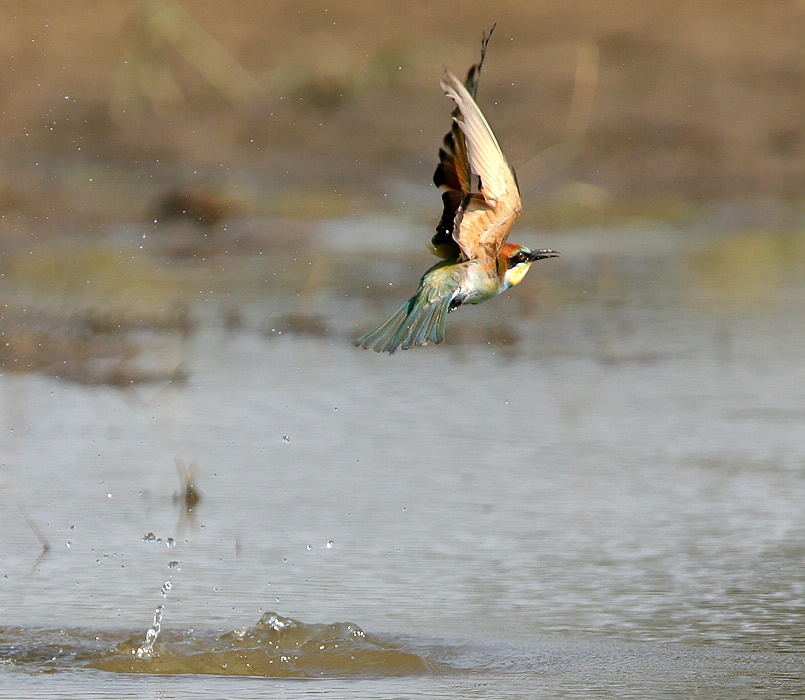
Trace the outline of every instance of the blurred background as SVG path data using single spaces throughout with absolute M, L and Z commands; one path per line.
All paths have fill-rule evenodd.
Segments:
M 422 188 L 429 178 L 440 133 L 445 130 L 445 101 L 438 84 L 444 65 L 461 74 L 477 59 L 482 33 L 498 22 L 480 98 L 514 165 L 540 177 L 521 178 L 529 195 L 579 205 L 610 205 L 642 199 L 700 203 L 709 200 L 797 200 L 805 175 L 802 105 L 805 97 L 801 2 L 705 2 L 600 3 L 502 2 L 489 9 L 473 3 L 412 3 L 238 2 L 223 8 L 218 2 L 4 3 L 2 32 L 3 234 L 7 239 L 35 216 L 85 221 L 137 220 L 168 187 L 202 185 L 238 202 L 242 215 L 274 215 L 297 207 L 310 216 L 325 207 L 372 207 L 387 188 L 403 182 Z M 560 159 L 555 151 L 536 166 L 542 153 L 570 140 L 573 148 Z M 586 198 L 573 182 L 601 189 Z
M 612 672 L 621 651 L 609 647 L 594 660 L 578 640 L 694 644 L 683 669 L 652 648 L 630 672 L 635 697 L 692 694 L 691 673 L 716 690 L 752 677 L 777 697 L 803 680 L 786 664 L 802 652 L 803 463 L 805 248 L 805 6 L 801 0 L 428 2 L 13 1 L 0 5 L 0 513 L 6 524 L 0 610 L 9 624 L 78 626 L 70 648 L 96 665 L 98 630 L 113 624 L 133 634 L 116 670 L 131 670 L 131 648 L 161 633 L 154 606 L 164 604 L 163 627 L 251 625 L 270 609 L 306 621 L 352 620 L 365 628 L 393 633 L 391 647 L 411 648 L 429 670 L 451 664 L 493 677 L 512 663 L 512 698 L 561 687 L 571 695 L 583 679 L 630 696 Z M 519 178 L 524 204 L 512 241 L 560 250 L 563 257 L 538 263 L 522 284 L 496 301 L 451 315 L 446 344 L 386 358 L 350 347 L 351 337 L 383 320 L 407 298 L 433 259 L 425 249 L 442 209 L 431 178 L 452 107 L 438 85 L 445 67 L 461 75 L 478 59 L 482 37 L 496 23 L 477 98 Z M 0 633 L 16 663 L 50 664 L 53 646 L 7 626 Z M 202 671 L 175 640 L 160 652 L 191 672 L 223 672 L 205 639 L 195 638 Z M 298 675 L 376 674 L 377 668 L 315 658 Z M 481 641 L 496 649 L 431 649 L 431 637 Z M 502 638 L 572 661 L 557 663 L 497 645 Z M 273 675 L 275 667 L 255 656 L 243 674 Z M 752 672 L 724 650 L 763 655 Z M 467 697 L 460 677 L 446 682 L 445 696 Z M 404 660 L 390 660 L 391 674 L 406 675 Z M 374 697 L 399 691 L 381 684 Z
M 333 252 L 421 250 L 438 216 L 439 198 L 430 181 L 449 106 L 437 84 L 445 66 L 461 74 L 478 58 L 481 35 L 498 21 L 479 98 L 519 176 L 525 204 L 522 223 L 538 233 L 647 220 L 745 230 L 800 227 L 805 176 L 803 8 L 801 2 L 662 2 L 625 4 L 528 2 L 502 2 L 489 9 L 472 3 L 411 3 L 239 2 L 224 8 L 218 2 L 6 3 L 2 9 L 2 109 L 0 113 L 0 239 L 4 284 L 29 291 L 50 315 L 65 315 L 45 298 L 56 289 L 59 305 L 96 309 L 89 325 L 116 325 L 120 319 L 94 317 L 140 306 L 128 325 L 190 325 L 187 303 L 193 300 L 178 272 L 165 273 L 165 257 L 186 261 L 233 260 L 237 253 L 307 258 L 299 269 L 272 281 L 306 294 L 345 275 Z M 22 338 L 3 360 L 10 369 L 52 365 L 58 358 L 42 355 L 34 338 Z M 730 259 L 741 265 L 749 258 L 775 259 L 790 252 L 745 236 L 730 248 Z M 23 321 L 13 297 L 5 308 L 5 326 Z M 346 221 L 322 234 L 315 222 Z M 215 266 L 219 278 L 238 262 Z M 241 268 L 227 277 L 242 280 L 247 274 Z M 238 321 L 237 302 L 225 312 Z M 326 260 L 306 269 L 325 249 Z M 372 216 L 388 215 L 381 227 Z

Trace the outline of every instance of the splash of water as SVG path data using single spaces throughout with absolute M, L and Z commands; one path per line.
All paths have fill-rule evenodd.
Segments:
M 369 635 L 352 622 L 309 624 L 271 612 L 265 613 L 254 626 L 238 628 L 219 636 L 197 631 L 182 634 L 167 629 L 160 632 L 162 610 L 160 606 L 144 643 L 133 640 L 123 642 L 113 651 L 92 663 L 94 667 L 109 671 L 128 673 L 241 675 L 275 677 L 405 676 L 439 672 L 450 667 L 441 662 L 408 648 L 407 642 Z M 158 635 L 160 640 L 157 653 L 153 650 Z
M 138 647 L 132 649 L 132 654 L 138 659 L 149 660 L 154 656 L 153 648 L 159 636 L 161 629 L 161 625 L 164 609 L 164 605 L 158 605 L 155 610 L 152 626 L 147 631 L 144 643 Z

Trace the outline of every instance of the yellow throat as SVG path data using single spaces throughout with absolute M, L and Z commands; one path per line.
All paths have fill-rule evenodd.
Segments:
M 505 275 L 505 279 L 509 287 L 514 286 L 522 280 L 530 268 L 532 262 L 527 262 L 519 265 L 506 271 Z

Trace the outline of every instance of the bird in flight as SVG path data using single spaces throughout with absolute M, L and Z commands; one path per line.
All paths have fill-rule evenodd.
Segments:
M 432 252 L 443 259 L 425 272 L 413 297 L 385 322 L 358 337 L 353 344 L 359 347 L 389 353 L 444 341 L 447 314 L 465 304 L 478 304 L 503 292 L 520 282 L 536 260 L 559 256 L 556 251 L 544 249 L 535 250 L 505 242 L 521 210 L 521 200 L 514 170 L 508 163 L 492 131 L 474 99 L 488 44 L 494 27 L 483 39 L 480 61 L 471 67 L 464 83 L 448 70 L 440 84 L 446 95 L 455 102 L 452 128 L 445 136 L 439 152 L 440 161 L 433 176 L 434 184 L 443 190 L 443 213 L 432 240 Z

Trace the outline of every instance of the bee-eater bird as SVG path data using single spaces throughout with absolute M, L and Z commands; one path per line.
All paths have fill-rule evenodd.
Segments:
M 422 275 L 416 294 L 385 322 L 354 340 L 356 346 L 392 354 L 397 350 L 443 342 L 447 315 L 463 304 L 477 304 L 497 295 L 522 281 L 534 261 L 558 256 L 557 251 L 542 249 L 535 250 L 505 242 L 521 210 L 521 200 L 515 173 L 506 160 L 492 131 L 474 99 L 488 44 L 492 31 L 483 38 L 480 62 L 471 67 L 464 84 L 449 70 L 441 82 L 445 94 L 455 102 L 452 128 L 444 138 L 433 180 L 435 185 L 443 189 L 443 213 L 432 240 L 432 252 L 443 259 Z

